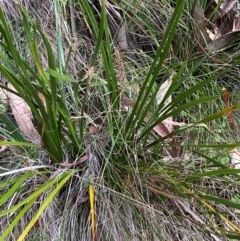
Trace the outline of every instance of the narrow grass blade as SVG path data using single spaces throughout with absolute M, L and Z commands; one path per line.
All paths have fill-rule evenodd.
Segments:
M 62 10 L 61 9 L 60 4 L 60 0 L 55 0 L 53 1 L 54 5 L 55 23 L 56 23 L 57 41 L 57 49 L 58 59 L 60 71 L 62 74 L 63 69 L 65 68 L 64 63 L 65 65 L 64 56 L 63 45 L 62 41 L 61 24 L 61 20 L 60 15 Z
M 206 159 L 210 165 L 211 163 L 213 164 L 217 167 L 224 169 L 228 169 L 229 168 L 220 162 L 216 160 L 214 160 L 218 158 L 216 157 L 211 158 L 199 152 L 195 151 L 192 151 L 196 154 Z M 213 145 L 213 148 L 218 149 L 217 148 L 223 149 L 227 149 L 228 151 L 228 152 L 233 149 L 240 146 L 240 142 L 239 144 L 234 144 L 230 145 L 232 144 L 218 145 L 214 146 Z M 235 177 L 240 180 L 240 175 L 236 174 L 231 174 Z M 212 146 L 208 145 L 210 146 L 205 146 L 208 148 L 212 148 L 212 147 Z
M 27 79 L 30 79 L 27 71 L 24 67 L 24 65 L 22 61 L 21 57 L 18 52 L 14 44 L 14 43 L 10 29 L 7 21 L 4 15 L 2 8 L 0 8 L 0 20 L 1 18 L 0 31 L 1 33 L 4 38 L 6 45 L 7 48 L 10 53 L 11 53 L 15 63 L 18 63 L 19 68 L 20 67 Z
M 152 88 L 155 82 L 159 72 L 167 55 L 179 20 L 182 12 L 185 1 L 178 1 L 175 8 L 174 12 L 168 25 L 160 46 L 158 49 L 156 56 L 153 62 L 146 78 L 144 82 L 135 105 L 129 118 L 129 120 L 126 126 L 126 133 L 130 133 L 130 130 L 137 130 L 142 123 L 146 115 L 152 104 L 155 100 L 154 96 L 148 103 L 144 112 L 142 113 L 141 107 L 146 103 L 148 98 L 151 94 Z
M 234 240 L 240 240 L 240 235 L 237 235 L 236 231 L 235 233 L 233 232 L 229 232 L 225 234 L 227 238 Z
M 221 204 L 225 205 L 223 206 L 228 206 L 233 208 L 240 209 L 240 204 L 234 203 L 225 199 L 220 198 L 208 195 L 202 195 L 202 197 L 208 200 L 213 201 L 216 203 Z M 240 227 L 239 230 L 240 232 Z
M 0 118 L 3 124 L 5 124 L 7 128 L 7 131 L 3 129 L 0 129 L 0 133 L 5 137 L 9 139 L 10 141 L 14 141 L 27 142 L 25 138 L 19 130 L 12 122 L 6 114 L 0 113 Z
M 42 185 L 30 195 L 24 199 L 24 200 L 13 206 L 7 210 L 3 211 L 0 212 L 0 217 L 2 217 L 10 213 L 14 212 L 19 209 L 19 208 L 27 203 L 33 199 L 37 197 L 44 192 L 51 188 L 62 179 L 69 175 L 69 174 L 66 173 L 62 173 L 57 177 L 51 180 L 50 180 Z
M 152 143 L 145 146 L 145 148 L 148 148 L 157 144 L 164 141 L 166 139 L 170 137 L 174 136 L 183 132 L 197 125 L 202 123 L 206 123 L 216 119 L 224 115 L 230 111 L 228 110 L 232 110 L 232 111 L 240 109 L 240 105 L 234 105 L 236 106 L 232 106 L 219 111 L 216 113 L 197 122 L 190 126 L 185 127 L 181 128 L 178 130 L 173 132 L 166 136 L 165 137 L 153 142 Z M 164 116 L 164 119 L 161 117 L 152 125 L 154 126 L 162 122 L 165 118 Z M 239 146 L 239 143 L 236 143 L 231 145 L 235 147 Z M 205 145 L 195 145 L 198 147 L 202 147 Z M 171 114 L 166 115 L 166 119 L 168 116 L 172 116 L 172 112 Z M 206 143 L 206 147 L 210 147 L 213 145 L 207 145 Z M 189 147 L 191 146 L 195 146 L 193 145 L 189 145 Z M 174 110 L 173 113 L 174 111 L 176 115 L 176 113 Z M 225 143 L 224 145 L 226 145 Z M 216 147 L 218 147 L 217 145 Z
M 93 28 L 94 33 L 97 38 L 99 31 L 99 29 L 98 24 L 93 12 L 89 3 L 87 0 L 79 0 L 79 4 L 80 3 L 82 8 L 84 11 L 85 18 L 87 17 L 89 20 Z
M 95 213 L 94 200 L 95 202 L 94 195 L 94 189 L 93 185 L 90 184 L 89 187 L 89 195 L 90 209 L 91 223 L 92 237 L 92 241 L 96 240 L 95 239 Z
M 157 125 L 167 118 L 175 115 L 180 113 L 183 110 L 189 109 L 191 107 L 204 103 L 210 102 L 219 98 L 218 96 L 214 96 L 210 97 L 206 97 L 192 101 L 188 103 L 181 105 L 180 106 L 169 113 L 168 114 L 164 114 L 159 118 L 148 128 L 145 129 L 147 130 L 143 130 L 141 136 L 139 137 L 139 141 L 140 140 L 146 135 Z M 167 138 L 167 137 L 168 136 L 164 137 Z M 203 123 L 202 121 L 201 123 Z
M 0 240 L 6 240 L 7 237 L 14 228 L 23 217 L 24 215 L 31 207 L 36 201 L 37 197 L 31 200 L 27 203 L 25 205 L 22 209 L 17 215 L 15 218 L 3 233 L 0 237 Z
M 103 47 L 102 45 L 103 39 L 103 35 L 106 30 L 106 17 L 105 6 L 104 1 L 101 0 L 102 9 L 101 10 L 100 25 L 99 30 L 95 32 L 97 39 L 96 45 L 91 62 L 91 66 L 94 66 L 97 58 L 97 56 L 101 46 Z M 93 22 L 92 23 L 93 26 L 95 21 Z M 108 36 L 108 31 L 107 34 Z
M 5 203 L 7 202 L 10 197 L 14 195 L 25 180 L 30 177 L 33 176 L 33 172 L 28 172 L 16 179 L 15 178 L 15 182 L 11 188 L 1 197 L 0 202 L 0 207 Z
M 54 70 L 49 68 L 46 72 L 50 75 L 59 80 L 65 81 L 68 82 L 77 82 L 69 76 L 67 75 L 62 74 Z
M 189 182 L 193 182 L 193 181 L 201 179 L 203 177 L 212 177 L 220 175 L 229 175 L 229 174 L 231 175 L 240 173 L 240 169 L 229 169 L 225 168 L 227 169 L 221 169 L 210 171 L 204 172 L 200 174 L 196 175 L 192 177 L 187 178 L 186 181 Z
M 20 146 L 32 147 L 39 148 L 39 147 L 33 144 L 26 142 L 10 141 L 0 141 L 0 146 L 18 146 L 22 147 Z
M 20 236 L 17 240 L 19 241 L 23 241 L 36 222 L 40 217 L 44 211 L 50 204 L 56 195 L 61 189 L 66 182 L 72 177 L 73 173 L 69 173 L 65 176 L 61 178 L 63 179 L 59 180 L 58 179 L 58 184 L 57 184 L 55 189 L 53 190 L 52 191 L 50 195 L 48 196 L 40 207 L 38 211 L 34 217 L 32 219 Z
M 41 77 L 44 82 L 44 84 L 43 82 L 44 86 L 48 86 L 49 84 L 47 79 L 45 75 L 41 65 L 40 63 L 37 47 L 35 42 L 33 40 L 31 44 L 32 55 L 33 55 L 36 67 Z

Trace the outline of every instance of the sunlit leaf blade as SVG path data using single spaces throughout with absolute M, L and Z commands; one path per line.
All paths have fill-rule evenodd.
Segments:
M 95 239 L 95 208 L 94 201 L 95 203 L 94 193 L 94 189 L 93 185 L 90 184 L 89 187 L 89 194 L 90 210 L 91 221 L 92 237 L 92 241 L 96 240 Z
M 40 217 L 44 211 L 50 204 L 56 195 L 61 189 L 65 183 L 66 183 L 68 179 L 72 177 L 73 173 L 68 173 L 67 175 L 63 176 L 61 180 L 60 179 L 58 183 L 55 188 L 55 189 L 52 190 L 49 196 L 48 196 L 40 207 L 38 211 L 34 217 L 32 219 L 20 236 L 17 240 L 19 241 L 23 241 L 36 222 Z
M 225 199 L 220 198 L 208 195 L 203 195 L 203 199 L 204 198 L 210 201 L 214 201 L 215 203 L 222 204 L 225 206 L 228 206 L 233 208 L 240 209 L 240 204 L 234 203 Z
M 28 142 L 24 142 L 12 141 L 0 141 L 0 146 L 5 146 L 3 145 L 10 146 L 21 146 L 34 147 L 36 148 L 37 146 Z
M 7 228 L 8 229 L 5 229 L 3 233 L 0 237 L 0 240 L 5 240 L 10 233 L 18 223 L 23 217 L 25 214 L 31 207 L 35 202 L 37 198 L 37 197 L 31 200 L 27 203 L 25 205 L 18 214 L 15 218 Z
M 156 56 L 153 62 L 140 92 L 135 106 L 132 111 L 132 113 L 126 126 L 126 133 L 130 133 L 129 129 L 138 129 L 147 113 L 145 110 L 142 114 L 140 107 L 146 103 L 147 99 L 151 93 L 152 89 L 162 65 L 169 50 L 175 31 L 185 3 L 185 1 L 178 1 L 171 19 L 166 30 L 160 46 L 157 51 Z M 155 97 L 154 94 L 152 98 L 146 106 L 147 111 L 153 103 Z M 135 127 L 135 123 L 138 123 Z M 155 95 L 158 93 L 156 91 Z
M 207 178 L 216 176 L 221 175 L 221 176 L 223 175 L 236 174 L 240 173 L 240 169 L 229 169 L 225 168 L 227 169 L 221 169 L 210 171 L 204 172 L 195 176 L 187 178 L 187 181 L 191 182 L 195 180 L 201 179 L 201 178 L 205 177 Z
M 13 185 L 0 199 L 0 206 L 1 206 L 9 200 L 9 198 L 10 198 L 17 192 L 19 188 L 23 183 L 26 179 L 34 175 L 32 172 L 28 172 L 18 178 Z
M 60 80 L 68 82 L 75 82 L 74 79 L 73 80 L 70 76 L 62 74 L 54 70 L 49 68 L 46 72 L 57 79 Z
M 56 178 L 51 180 L 50 180 L 42 185 L 31 194 L 22 201 L 8 209 L 9 210 L 1 211 L 0 213 L 0 217 L 2 217 L 12 212 L 14 212 L 19 209 L 19 208 L 27 203 L 33 199 L 37 197 L 41 194 L 46 191 L 60 181 Z M 61 174 L 61 178 L 65 178 L 68 174 L 63 174 L 65 173 Z

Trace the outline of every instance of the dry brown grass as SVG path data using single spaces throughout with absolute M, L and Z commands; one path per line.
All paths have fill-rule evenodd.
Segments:
M 222 241 L 228 240 L 214 229 L 222 221 L 204 208 L 195 199 L 178 197 L 171 189 L 171 178 L 164 179 L 160 176 L 148 174 L 142 176 L 138 169 L 134 170 L 134 181 L 130 172 L 125 174 L 109 165 L 108 176 L 109 180 L 103 180 L 101 172 L 101 158 L 110 154 L 98 149 L 98 137 L 91 135 L 85 144 L 92 156 L 91 168 L 82 170 L 80 175 L 75 177 L 49 206 L 34 229 L 29 235 L 27 240 L 61 241 L 59 240 L 86 241 L 91 241 L 91 234 L 87 188 L 84 184 L 84 178 L 92 170 L 96 177 L 95 189 L 96 201 L 96 240 L 136 241 L 141 240 L 158 241 L 162 240 L 201 241 L 205 240 Z M 129 41 L 130 49 L 116 56 L 118 63 L 119 78 L 122 83 L 133 80 L 138 72 L 138 79 L 144 78 L 147 69 L 156 48 L 156 42 L 160 39 L 173 9 L 169 6 L 163 6 L 155 1 L 150 2 L 142 0 L 140 2 L 146 11 L 142 18 L 147 17 L 152 20 L 152 29 L 156 34 L 156 41 L 152 40 L 143 21 L 131 16 L 132 10 L 126 17 L 129 24 Z M 89 70 L 89 65 L 94 48 L 94 36 L 90 31 L 81 13 L 71 5 L 67 10 L 67 17 L 63 11 L 60 15 L 61 20 L 62 42 L 65 59 L 71 46 L 73 47 L 73 53 L 71 57 L 68 72 L 73 77 L 78 80 L 82 79 Z M 55 17 L 53 1 L 44 0 L 40 1 L 34 0 L 2 0 L 0 4 L 12 26 L 15 40 L 20 52 L 31 62 L 28 49 L 24 49 L 24 34 L 21 25 L 21 16 L 15 5 L 20 4 L 30 15 L 36 18 L 37 23 L 41 26 L 50 42 L 57 59 L 57 36 L 55 22 Z M 121 21 L 117 16 L 121 11 L 108 2 L 108 12 L 111 31 L 116 33 Z M 32 214 L 43 201 L 43 195 L 33 208 L 13 232 L 8 240 L 15 240 L 25 226 Z M 170 161 L 165 167 L 175 170 L 179 168 L 182 180 L 186 174 L 184 168 L 174 162 L 172 167 Z M 41 42 L 38 47 L 40 51 L 42 65 L 47 66 L 46 53 Z M 9 224 L 7 219 L 2 219 L 0 223 L 0 229 L 4 230 Z M 89 99 L 96 97 L 100 98 L 93 87 Z M 218 207 L 222 211 L 226 211 L 231 214 L 235 211 L 230 208 Z M 129 169 L 142 160 L 136 155 L 133 166 L 129 165 Z M 25 197 L 15 196 L 11 205 Z M 218 181 L 219 189 L 225 189 L 220 177 Z M 95 106 L 89 112 L 92 118 L 98 119 L 94 116 Z M 239 226 L 240 222 L 236 214 L 234 222 Z M 44 180 L 36 180 L 34 185 L 40 185 Z M 147 51 L 152 50 L 148 57 L 142 50 Z M 101 64 L 94 70 L 101 72 Z M 228 228 L 227 224 L 223 222 L 222 227 Z M 150 189 L 150 184 L 154 184 L 155 188 Z M 160 163 L 159 168 L 163 167 L 164 163 Z M 104 74 L 100 73 L 101 78 L 104 79 Z M 201 187 L 204 191 L 206 183 Z M 124 61 L 129 63 L 124 67 Z M 106 145 L 106 139 L 101 141 Z M 12 160 L 17 156 L 11 155 Z M 115 175 L 120 178 L 115 180 Z M 138 11 L 136 5 L 134 11 Z M 57 170 L 53 168 L 53 174 Z M 116 40 L 112 45 L 116 45 Z M 124 158 L 128 158 L 128 153 Z M 106 158 L 106 162 L 110 160 Z

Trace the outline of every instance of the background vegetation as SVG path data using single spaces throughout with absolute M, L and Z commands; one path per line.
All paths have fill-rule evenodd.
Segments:
M 32 1 L 4 1 L 0 5 L 1 108 L 0 199 L 0 240 L 169 240 L 240 240 L 239 201 L 239 168 L 238 162 L 239 131 L 238 110 L 239 94 L 239 56 L 238 29 L 226 31 L 227 19 L 223 17 L 239 11 L 237 5 L 231 5 L 228 10 L 222 10 L 221 4 L 229 1 L 155 1 L 151 0 L 125 1 L 78 0 Z M 215 40 L 206 39 L 207 30 L 215 34 Z M 217 36 L 215 26 L 222 33 Z M 227 39 L 223 47 L 219 43 Z M 24 113 L 28 119 L 23 120 Z

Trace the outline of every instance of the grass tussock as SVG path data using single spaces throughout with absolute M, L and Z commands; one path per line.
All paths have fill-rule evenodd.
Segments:
M 1 146 L 8 146 L 0 154 L 0 218 L 0 240 L 155 240 L 194 240 L 240 240 L 239 199 L 239 171 L 231 161 L 231 152 L 239 146 L 239 133 L 237 113 L 239 107 L 237 94 L 239 69 L 238 45 L 234 44 L 214 54 L 210 53 L 203 55 L 194 34 L 194 20 L 191 13 L 194 1 L 120 1 L 50 1 L 1 1 L 0 26 L 1 89 L 19 95 L 31 109 L 33 123 L 42 141 L 37 144 L 21 132 L 7 100 L 2 97 L 0 119 Z M 227 107 L 223 99 L 223 86 L 230 92 L 231 104 Z M 169 118 L 184 125 L 174 125 L 170 132 L 164 123 Z M 237 128 L 232 128 L 227 117 L 231 110 Z M 167 91 L 160 89 L 166 81 L 171 81 Z M 159 92 L 165 92 L 159 102 Z M 15 88 L 9 89 L 8 83 Z

